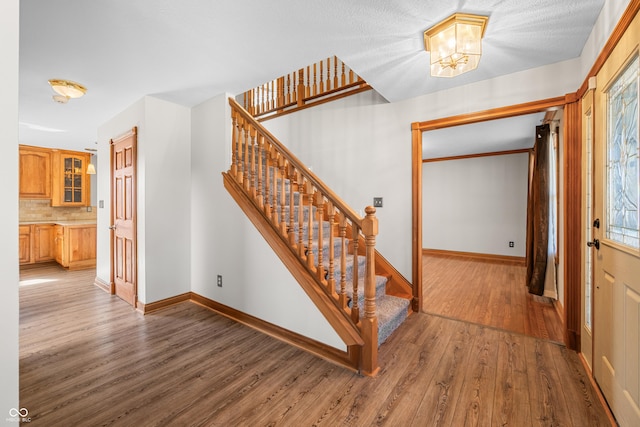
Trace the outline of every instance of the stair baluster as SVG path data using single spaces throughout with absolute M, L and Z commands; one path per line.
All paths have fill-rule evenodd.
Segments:
M 325 91 L 324 82 L 324 76 L 323 78 L 324 73 L 324 69 L 323 60 L 321 60 L 319 64 L 320 71 L 319 80 L 319 86 L 318 93 L 322 93 Z
M 272 212 L 271 187 L 271 175 L 270 171 L 273 169 L 272 158 L 271 160 L 272 147 L 271 143 L 266 143 L 266 147 L 264 148 L 265 164 L 264 187 L 265 191 L 265 195 L 264 199 L 265 201 L 264 212 L 267 218 L 271 218 Z
M 249 151 L 250 159 L 250 168 L 249 173 L 250 187 L 249 189 L 253 197 L 256 197 L 257 192 L 256 189 L 256 182 L 257 178 L 256 173 L 257 173 L 256 162 L 256 129 L 252 127 L 250 130 Z
M 351 243 L 353 247 L 353 267 L 352 282 L 353 290 L 352 305 L 351 309 L 352 319 L 355 323 L 359 323 L 359 308 L 358 281 L 359 277 L 358 258 L 358 244 L 360 231 L 356 224 L 352 223 L 352 236 Z
M 307 257 L 307 265 L 310 269 L 314 270 L 314 257 L 312 249 L 313 247 L 313 208 L 314 190 L 310 182 L 307 182 L 308 206 L 309 211 L 308 218 L 308 226 Z
M 242 182 L 245 190 L 249 191 L 249 126 L 245 126 L 246 120 L 243 120 L 243 148 L 244 152 L 243 159 L 243 180 Z
M 340 292 L 339 296 L 340 300 L 340 304 L 343 309 L 347 307 L 348 303 L 348 300 L 346 292 L 346 267 L 347 263 L 346 236 L 347 222 L 344 213 L 340 212 L 339 215 L 339 233 L 341 241 L 340 269 Z
M 321 282 L 325 280 L 324 272 L 323 257 L 323 226 L 322 226 L 324 219 L 324 198 L 320 192 L 315 193 L 316 199 L 315 203 L 317 208 L 316 212 L 318 224 L 317 243 L 318 250 L 317 269 L 317 277 Z
M 258 139 L 258 147 L 257 178 L 257 198 L 259 207 L 264 211 L 265 205 L 264 206 L 263 185 L 263 160 L 265 156 L 264 149 L 264 136 L 259 134 Z
M 280 178 L 279 206 L 280 213 L 279 224 L 279 228 L 282 235 L 286 235 L 286 230 L 287 224 L 286 219 L 285 204 L 286 196 L 285 187 L 286 171 L 287 163 L 284 157 L 280 156 L 279 160 Z
M 238 165 L 239 161 L 238 154 L 239 124 L 238 113 L 234 110 L 232 110 L 232 145 L 231 162 L 230 173 L 237 181 L 238 177 Z
M 291 246 L 295 246 L 296 242 L 296 237 L 294 227 L 294 222 L 295 194 L 297 191 L 297 175 L 295 172 L 295 168 L 290 163 L 288 166 L 288 175 L 290 180 L 289 191 L 289 221 L 287 229 L 288 239 Z
M 337 56 L 335 56 L 333 57 L 334 67 L 333 87 L 333 89 L 339 88 L 338 87 L 338 60 Z
M 336 294 L 335 285 L 335 256 L 334 233 L 335 209 L 333 203 L 329 200 L 326 204 L 327 215 L 330 227 L 329 228 L 329 264 L 327 285 L 329 293 L 332 295 Z
M 306 195 L 306 182 L 299 171 L 297 171 L 298 178 L 297 178 L 299 190 L 298 217 L 298 241 L 297 246 L 300 259 L 305 259 L 305 246 L 303 240 L 304 218 L 304 202 Z

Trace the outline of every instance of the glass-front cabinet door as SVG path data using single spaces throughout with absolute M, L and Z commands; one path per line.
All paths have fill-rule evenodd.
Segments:
M 84 163 L 81 158 L 73 157 L 68 157 L 64 156 L 64 182 L 63 203 L 83 203 L 83 185 Z
M 89 178 L 86 173 L 86 169 L 88 165 L 88 155 L 80 152 L 71 152 L 59 151 L 54 153 L 54 176 L 53 189 L 52 206 L 89 206 Z

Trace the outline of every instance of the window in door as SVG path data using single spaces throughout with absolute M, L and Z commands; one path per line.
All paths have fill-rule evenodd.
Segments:
M 639 204 L 640 170 L 638 166 L 639 143 L 638 138 L 638 105 L 639 61 L 637 56 L 614 83 L 608 91 L 608 121 L 609 125 L 607 143 L 607 186 L 609 194 L 607 196 L 607 220 L 606 237 L 614 241 L 635 249 L 640 249 L 639 214 Z

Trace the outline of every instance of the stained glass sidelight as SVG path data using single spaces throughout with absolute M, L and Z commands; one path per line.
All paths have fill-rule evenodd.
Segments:
M 639 142 L 638 137 L 638 128 L 639 114 L 638 105 L 639 61 L 637 56 L 616 80 L 608 92 L 608 127 L 607 150 L 607 228 L 606 232 L 607 238 L 636 249 L 640 248 L 639 213 L 640 191 L 640 171 L 638 163 Z

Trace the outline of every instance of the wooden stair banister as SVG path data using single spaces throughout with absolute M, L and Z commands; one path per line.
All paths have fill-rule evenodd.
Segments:
M 337 56 L 329 57 L 311 65 L 292 72 L 243 93 L 238 100 L 253 117 L 262 120 L 305 108 L 311 105 L 325 102 L 371 89 L 369 85 L 359 76 L 350 69 Z
M 279 141 L 231 97 L 229 101 L 232 112 L 232 152 L 230 170 L 223 174 L 225 186 L 279 256 L 347 346 L 358 370 L 365 375 L 375 375 L 379 369 L 377 357 L 378 337 L 378 321 L 376 312 L 375 241 L 378 230 L 374 207 L 366 207 L 366 216 L 362 218 L 336 194 L 329 188 Z M 358 272 L 362 256 L 357 244 L 364 241 L 364 289 L 358 289 L 360 279 Z M 346 280 L 347 257 L 352 257 L 352 277 L 350 282 Z M 363 315 L 359 314 L 360 292 L 364 295 Z M 335 238 L 339 239 L 339 255 L 336 255 Z M 350 285 L 353 295 L 348 298 L 346 290 Z M 322 249 L 328 240 L 328 250 Z M 346 239 L 350 242 L 347 250 Z

